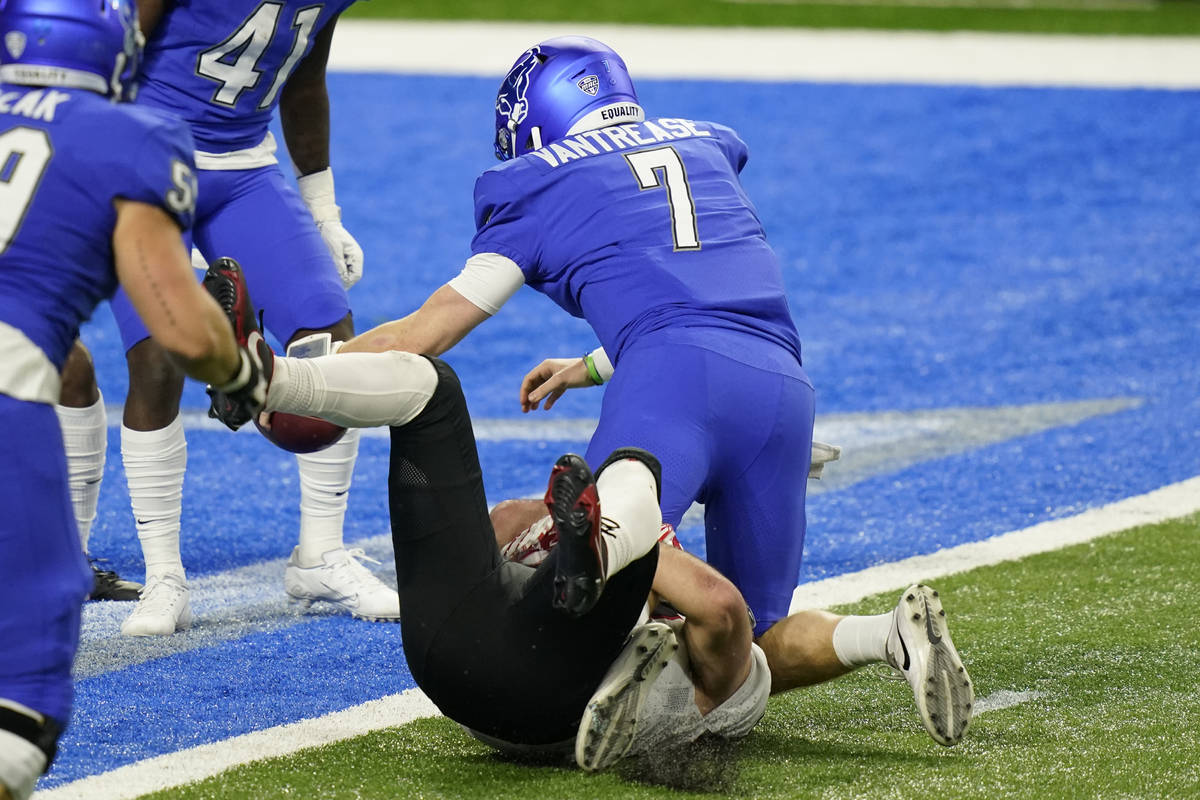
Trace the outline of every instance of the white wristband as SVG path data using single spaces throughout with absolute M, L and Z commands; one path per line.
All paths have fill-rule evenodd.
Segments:
M 589 353 L 597 372 L 606 383 L 612 376 L 614 372 L 614 367 L 602 346 Z
M 297 178 L 297 184 L 302 198 L 316 222 L 320 223 L 340 220 L 340 209 L 336 204 L 332 168 L 328 168 L 306 175 Z

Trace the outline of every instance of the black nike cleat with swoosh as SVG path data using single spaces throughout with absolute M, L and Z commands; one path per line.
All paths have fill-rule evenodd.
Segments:
M 973 685 L 950 636 L 938 591 L 916 583 L 903 593 L 893 615 L 893 622 L 887 645 L 888 662 L 903 674 L 913 691 L 919 713 L 926 729 L 934 740 L 945 746 L 957 744 L 962 738 L 970 722 L 974 700 Z

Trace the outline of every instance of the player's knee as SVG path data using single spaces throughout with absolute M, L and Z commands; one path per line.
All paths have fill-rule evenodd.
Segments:
M 171 361 L 167 351 L 151 339 L 145 339 L 128 350 L 126 356 L 130 382 L 130 394 L 138 394 L 145 398 L 158 397 L 177 399 L 184 382 L 184 376 L 181 370 Z
M 71 408 L 84 408 L 92 405 L 100 398 L 94 370 L 94 366 L 89 352 L 77 339 L 69 352 L 61 374 L 60 404 Z
M 341 320 L 327 327 L 314 329 L 304 328 L 298 329 L 292 333 L 286 344 L 290 345 L 300 338 L 316 333 L 330 333 L 332 341 L 336 343 L 346 342 L 354 337 L 354 328 L 352 314 L 348 313 Z

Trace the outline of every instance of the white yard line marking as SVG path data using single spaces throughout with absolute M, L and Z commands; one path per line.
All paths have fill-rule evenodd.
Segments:
M 1200 476 L 1065 519 L 1047 522 L 980 542 L 961 546 L 801 586 L 796 591 L 792 608 L 830 607 L 908 585 L 915 579 L 928 579 L 1066 547 L 1135 526 L 1157 523 L 1200 511 Z M 312 720 L 271 728 L 139 762 L 35 794 L 35 800 L 126 800 L 143 794 L 201 780 L 241 764 L 290 753 L 438 714 L 436 707 L 418 690 L 410 690 Z M 979 701 L 976 713 L 998 710 L 1035 699 L 1038 693 L 1001 691 Z
M 439 712 L 423 693 L 414 689 L 320 717 L 251 733 L 134 763 L 100 775 L 88 778 L 35 794 L 37 800 L 66 800 L 71 797 L 83 800 L 121 800 L 201 780 L 238 765 L 292 753 L 303 748 L 328 744 L 425 717 L 436 716 Z
M 711 79 L 1008 86 L 1123 87 L 1182 89 L 1200 88 L 1200 37 L 1145 37 L 947 32 L 673 27 L 575 23 L 504 23 L 350 20 L 339 22 L 329 63 L 334 70 L 484 76 L 499 80 L 519 54 L 536 42 L 562 34 L 586 34 L 606 42 L 623 55 L 634 78 Z
M 1063 548 L 1137 526 L 1157 523 L 1185 516 L 1200 510 L 1200 476 L 1063 519 L 1049 521 L 982 541 L 969 543 L 855 572 L 801 585 L 793 595 L 792 610 L 827 607 L 854 602 L 865 597 L 892 590 L 899 591 L 917 580 L 927 581 L 939 577 Z

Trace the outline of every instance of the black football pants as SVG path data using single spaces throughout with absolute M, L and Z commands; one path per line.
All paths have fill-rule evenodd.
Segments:
M 583 709 L 617 654 L 647 599 L 657 564 L 657 547 L 609 579 L 598 605 L 577 620 L 551 607 L 556 552 L 536 569 L 502 559 L 490 521 L 470 418 L 457 376 L 446 363 L 431 358 L 439 377 L 438 387 L 425 409 L 408 425 L 392 428 L 389 497 L 405 655 L 416 682 L 446 716 L 470 728 L 508 742 L 533 745 L 556 743 L 573 738 Z

